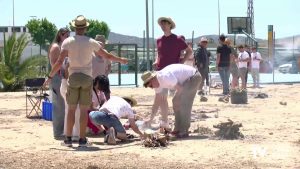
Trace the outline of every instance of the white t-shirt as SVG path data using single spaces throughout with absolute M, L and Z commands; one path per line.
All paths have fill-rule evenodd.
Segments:
M 69 63 L 70 64 L 69 69 L 69 75 L 70 75 L 76 72 L 80 72 L 90 76 L 92 77 L 92 57 L 94 52 L 99 50 L 102 47 L 98 42 L 91 38 L 87 37 L 88 36 L 75 35 L 64 40 L 61 48 L 68 51 Z
M 187 79 L 191 77 L 195 74 L 197 70 L 193 67 L 187 65 L 181 64 L 172 64 L 167 66 L 161 70 L 156 72 L 157 74 L 157 78 L 159 83 L 159 87 L 158 89 L 154 90 L 158 93 L 161 91 L 159 89 L 166 88 L 171 89 L 175 89 L 173 88 L 178 84 L 182 85 Z
M 254 52 L 256 53 L 251 53 L 251 61 L 252 65 L 251 63 L 253 69 L 259 69 L 261 58 L 262 60 L 261 54 L 258 52 Z
M 117 96 L 111 96 L 109 100 L 105 102 L 99 110 L 105 110 L 105 109 L 117 116 L 119 119 L 127 117 L 128 119 L 133 118 L 134 118 L 134 114 L 130 104 L 122 98 Z
M 246 59 L 250 57 L 248 53 L 245 51 L 244 52 L 240 52 L 238 58 L 240 59 L 238 60 L 242 59 Z M 239 61 L 238 64 L 238 68 L 247 68 L 247 62 L 246 61 Z

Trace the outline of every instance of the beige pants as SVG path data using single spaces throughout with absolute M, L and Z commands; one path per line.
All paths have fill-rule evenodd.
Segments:
M 174 131 L 178 131 L 180 133 L 187 133 L 190 127 L 191 115 L 192 106 L 194 101 L 195 96 L 197 92 L 198 87 L 201 81 L 201 76 L 199 72 L 198 72 L 194 75 L 183 84 L 183 89 L 181 93 L 176 92 L 175 96 L 174 96 L 172 101 L 173 103 L 173 108 L 175 115 L 175 124 Z

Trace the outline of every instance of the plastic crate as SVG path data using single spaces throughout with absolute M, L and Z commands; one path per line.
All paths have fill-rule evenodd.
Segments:
M 52 103 L 48 101 L 44 101 L 42 104 L 42 118 L 48 121 L 52 121 Z

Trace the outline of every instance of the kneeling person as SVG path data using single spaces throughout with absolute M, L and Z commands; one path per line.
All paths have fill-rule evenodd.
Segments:
M 120 123 L 120 118 L 128 118 L 130 125 L 134 132 L 140 135 L 140 138 L 144 136 L 135 123 L 135 120 L 133 111 L 132 106 L 136 105 L 136 101 L 133 98 L 127 97 L 122 98 L 117 96 L 111 96 L 109 100 L 103 104 L 99 111 L 94 111 L 90 112 L 89 116 L 92 122 L 97 125 L 103 125 L 109 128 L 109 133 L 107 137 L 107 143 L 110 144 L 116 144 L 116 138 L 120 139 L 121 140 L 126 140 L 127 138 L 126 132 L 121 122 Z

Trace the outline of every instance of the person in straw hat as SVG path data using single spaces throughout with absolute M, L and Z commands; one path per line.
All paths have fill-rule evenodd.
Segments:
M 204 81 L 208 78 L 209 68 L 209 60 L 207 48 L 208 41 L 207 38 L 203 37 L 200 39 L 199 46 L 195 52 L 194 55 L 194 57 L 196 61 L 196 65 L 200 73 L 202 78 L 201 82 L 199 86 L 199 90 L 198 94 L 200 95 L 204 95 L 205 93 L 203 90 L 204 85 Z M 206 85 L 209 86 L 209 81 L 206 81 Z
M 80 130 L 79 147 L 85 147 L 89 145 L 89 143 L 86 138 L 85 135 L 87 123 L 87 112 L 92 102 L 92 96 L 91 98 L 93 82 L 92 73 L 92 56 L 95 51 L 98 55 L 108 59 L 123 63 L 127 63 L 129 61 L 125 58 L 121 58 L 111 54 L 104 50 L 102 45 L 93 39 L 88 37 L 84 35 L 89 25 L 89 23 L 83 15 L 79 15 L 71 22 L 71 26 L 75 28 L 75 36 L 69 37 L 65 39 L 62 45 L 60 54 L 58 59 L 53 66 L 51 71 L 48 76 L 48 79 L 45 81 L 44 86 L 49 84 L 55 73 L 60 69 L 65 58 L 68 56 L 69 64 L 69 74 L 67 91 L 66 95 L 67 105 L 68 103 L 67 130 L 66 137 L 62 145 L 70 147 L 72 146 L 72 128 L 74 124 L 75 111 L 78 104 L 80 108 Z
M 132 107 L 136 105 L 137 101 L 133 98 L 128 96 L 121 97 L 115 96 L 111 96 L 109 100 L 105 102 L 99 110 L 100 111 L 94 111 L 90 112 L 89 116 L 92 122 L 97 125 L 103 125 L 109 128 L 108 134 L 107 134 L 105 138 L 105 142 L 108 144 L 114 145 L 118 142 L 116 142 L 116 138 L 122 140 L 126 140 L 127 138 L 126 132 L 120 121 L 120 118 L 128 118 L 129 124 L 130 122 L 130 127 L 132 128 L 135 133 L 139 134 L 140 137 L 143 138 L 143 134 L 139 129 L 135 122 L 135 115 L 133 110 Z
M 108 75 L 111 70 L 111 61 L 102 57 L 98 57 L 95 53 L 93 56 L 92 65 L 92 70 L 93 78 L 95 78 L 99 75 L 104 75 L 108 76 Z M 106 39 L 104 35 L 96 35 L 95 40 L 104 45 L 106 44 Z
M 159 71 L 153 72 L 148 71 L 144 73 L 141 77 L 142 78 L 144 87 L 148 87 L 156 89 L 158 91 L 164 88 L 171 89 L 176 89 L 175 95 L 172 100 L 173 105 L 173 109 L 175 116 L 175 125 L 172 134 L 179 138 L 184 137 L 188 137 L 188 132 L 190 125 L 192 105 L 200 82 L 201 80 L 201 76 L 197 69 L 193 67 L 187 65 L 179 64 L 172 64 L 167 66 L 163 69 Z M 145 121 L 146 125 L 147 124 L 151 123 L 155 116 L 156 115 L 152 111 L 150 119 Z
M 158 24 L 159 24 L 164 34 L 160 37 L 157 40 L 157 53 L 156 58 L 153 64 L 154 69 L 158 71 L 161 70 L 170 64 L 183 63 L 187 60 L 192 53 L 192 50 L 181 37 L 176 35 L 172 33 L 172 31 L 176 26 L 174 21 L 169 17 L 160 17 L 158 20 Z M 168 93 L 168 89 L 163 89 L 162 91 L 156 92 L 154 102 L 152 108 L 152 113 L 156 114 L 156 113 L 160 107 L 161 112 L 162 118 L 161 127 L 165 128 L 169 128 L 167 116 L 168 116 L 168 103 L 167 99 Z M 180 59 L 182 50 L 185 54 L 182 60 Z

